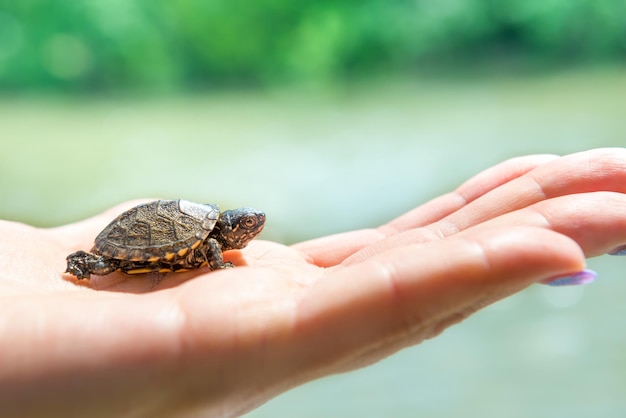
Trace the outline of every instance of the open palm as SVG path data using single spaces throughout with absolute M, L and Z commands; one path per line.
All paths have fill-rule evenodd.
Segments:
M 584 269 L 584 257 L 606 253 L 626 242 L 626 149 L 602 149 L 566 156 L 530 156 L 507 161 L 476 176 L 454 192 L 434 200 L 378 228 L 325 237 L 289 247 L 256 239 L 245 249 L 224 254 L 237 268 L 210 272 L 205 269 L 165 276 L 112 274 L 80 282 L 63 272 L 68 253 L 92 247 L 94 237 L 114 216 L 138 202 L 129 202 L 94 218 L 58 228 L 41 229 L 10 222 L 0 222 L 0 327 L 3 343 L 0 352 L 0 406 L 7 416 L 177 416 L 184 415 L 236 416 L 303 382 L 322 376 L 364 366 L 405 347 L 434 336 L 484 306 L 542 280 Z

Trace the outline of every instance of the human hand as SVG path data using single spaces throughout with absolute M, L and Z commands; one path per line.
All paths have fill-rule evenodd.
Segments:
M 444 195 L 376 229 L 355 231 L 289 246 L 257 240 L 242 251 L 224 254 L 237 268 L 213 272 L 203 270 L 169 275 L 157 283 L 152 276 L 126 276 L 120 272 L 79 283 L 64 273 L 66 255 L 75 250 L 91 248 L 95 236 L 116 214 L 137 202 L 128 203 L 89 220 L 58 228 L 40 229 L 9 222 L 0 222 L 0 282 L 2 346 L 0 350 L 0 408 L 5 416 L 174 416 L 186 415 L 234 416 L 248 411 L 291 387 L 322 376 L 361 367 L 437 334 L 486 305 L 542 280 L 584 270 L 584 257 L 606 253 L 626 242 L 626 149 L 604 149 L 564 157 L 534 156 L 511 160 L 479 174 L 451 194 Z

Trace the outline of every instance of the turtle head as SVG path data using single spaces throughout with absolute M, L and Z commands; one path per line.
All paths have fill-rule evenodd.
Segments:
M 222 212 L 216 226 L 219 232 L 218 240 L 222 243 L 222 250 L 239 249 L 243 248 L 262 231 L 264 226 L 266 217 L 264 213 L 252 208 L 240 208 Z

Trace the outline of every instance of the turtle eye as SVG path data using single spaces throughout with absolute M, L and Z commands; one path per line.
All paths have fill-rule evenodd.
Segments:
M 252 217 L 247 217 L 243 219 L 242 224 L 247 228 L 252 228 L 256 226 L 257 222 L 256 218 Z

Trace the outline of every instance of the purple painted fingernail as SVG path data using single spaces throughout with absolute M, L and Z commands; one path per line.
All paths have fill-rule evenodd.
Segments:
M 618 256 L 626 256 L 626 245 L 623 245 L 613 250 L 608 253 L 609 255 Z
M 541 281 L 541 283 L 556 287 L 559 286 L 571 286 L 582 285 L 590 283 L 594 281 L 597 277 L 597 273 L 592 270 L 586 269 L 581 271 L 552 277 Z

